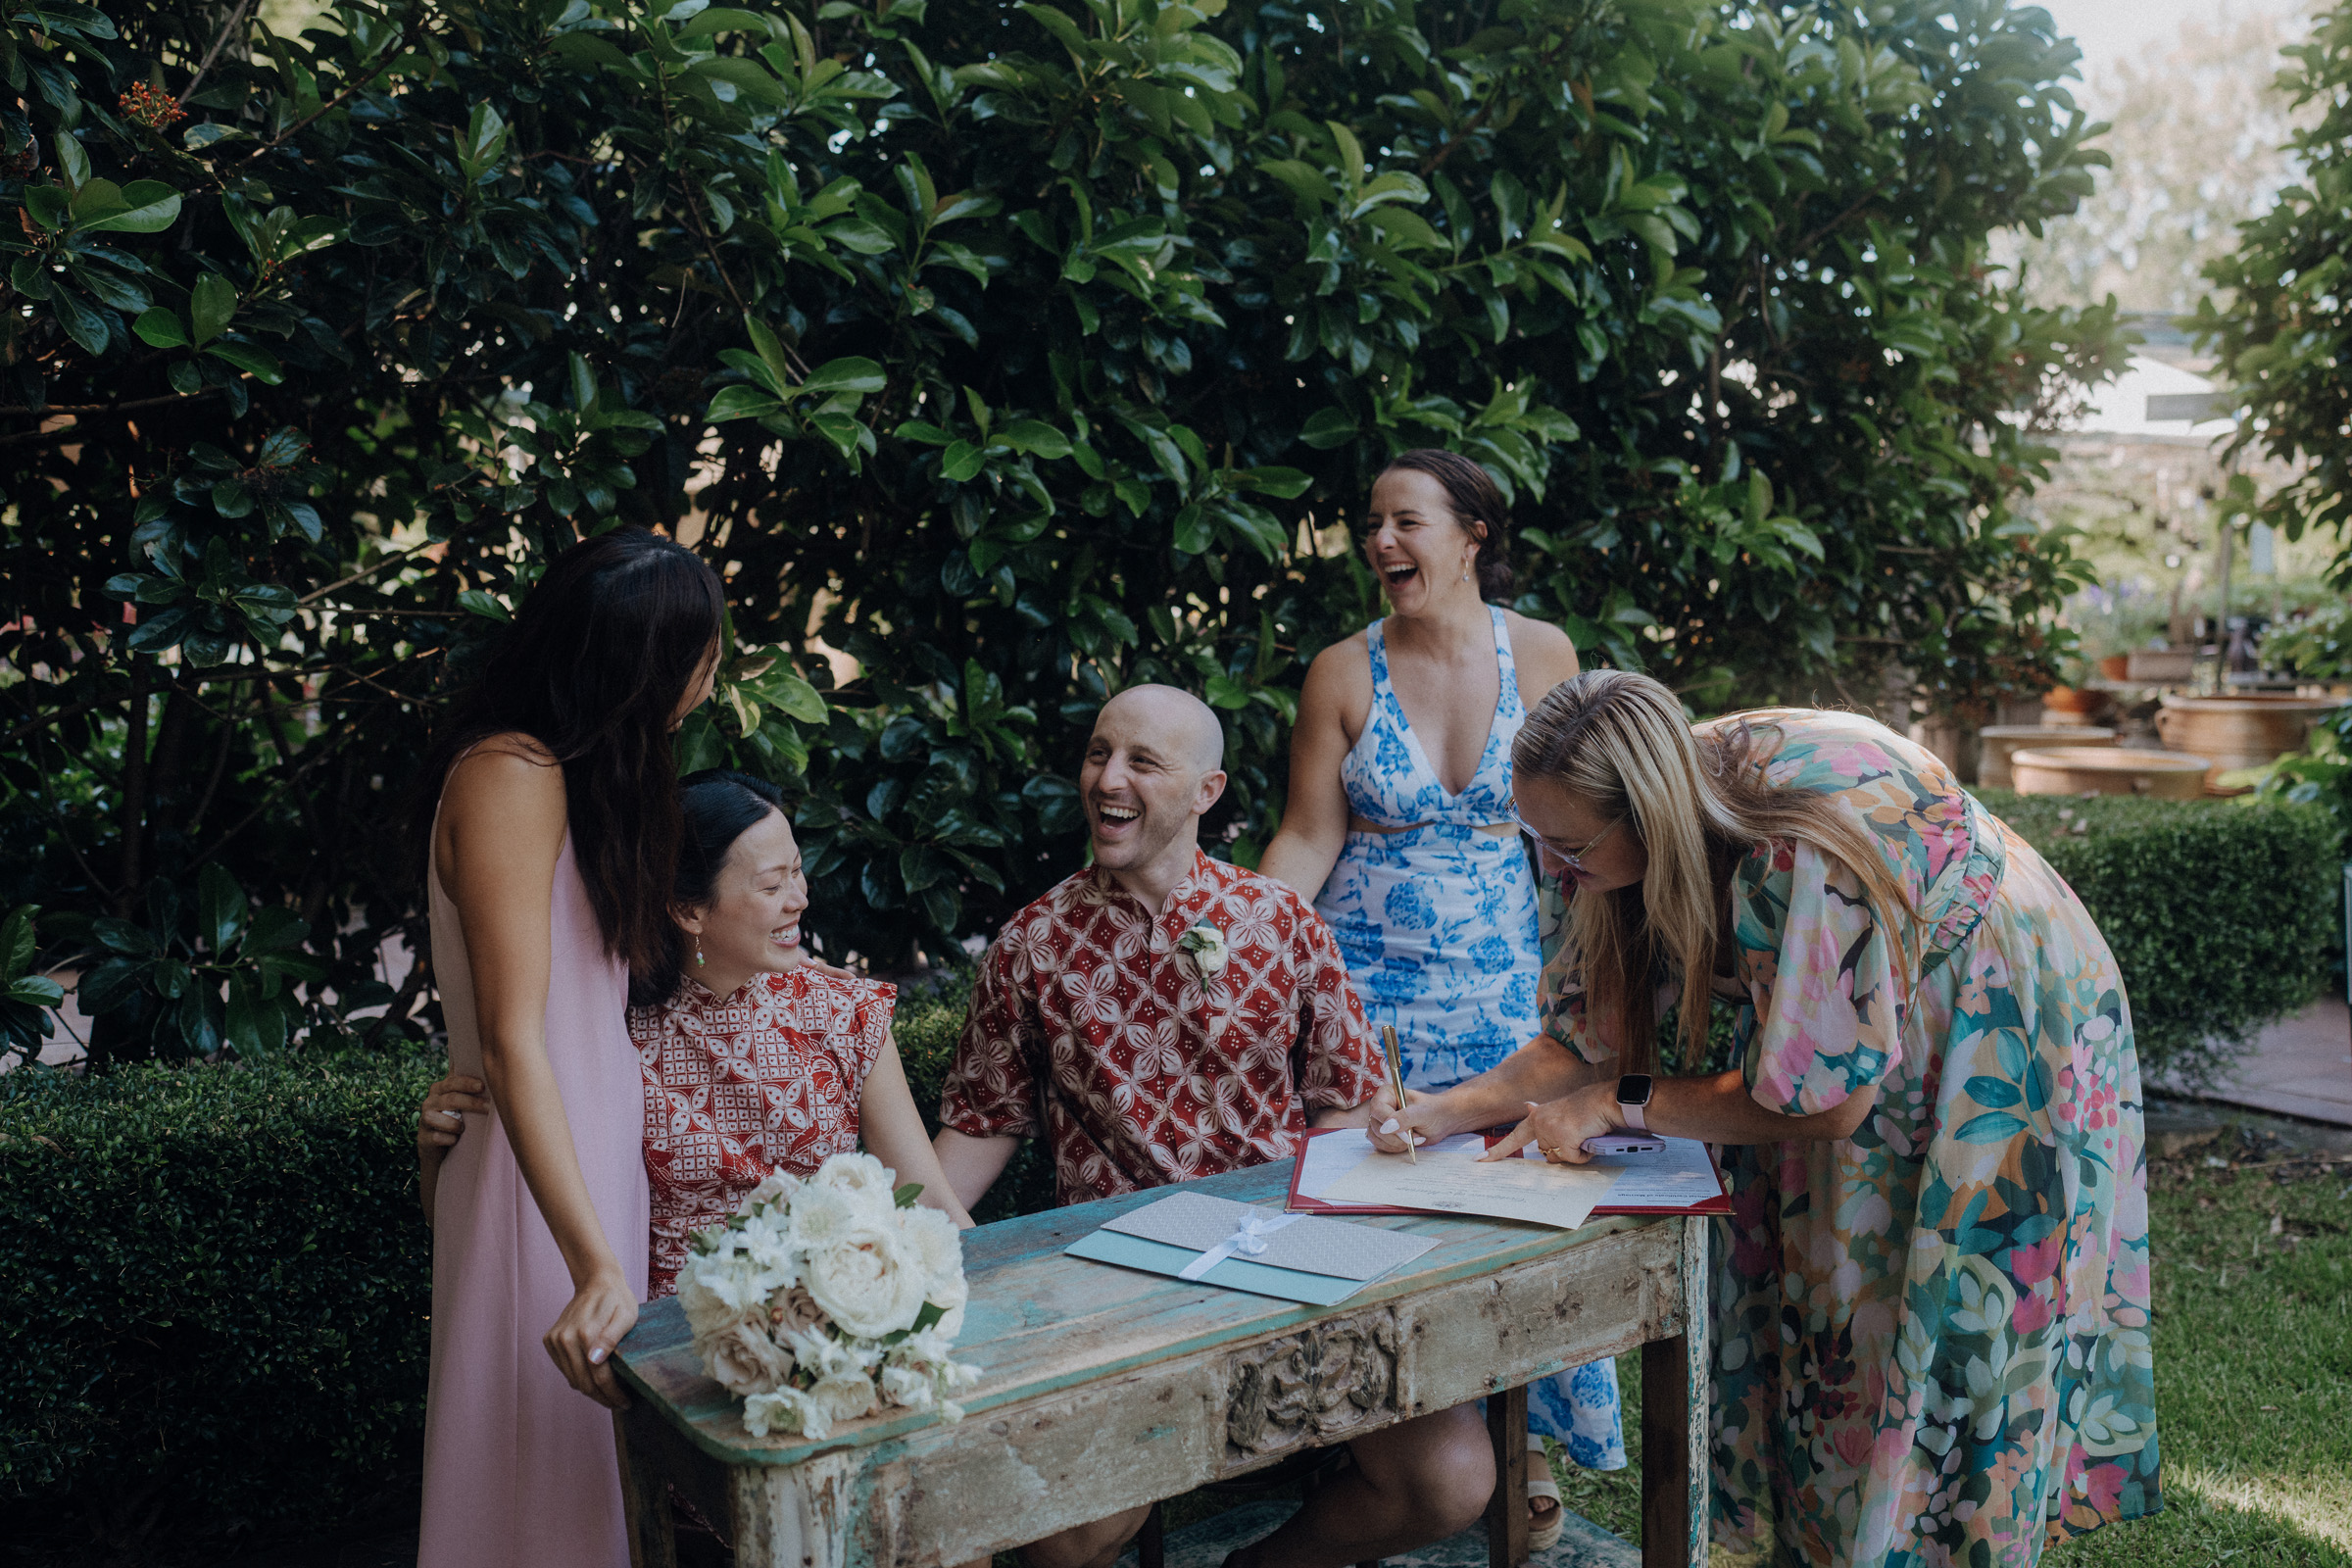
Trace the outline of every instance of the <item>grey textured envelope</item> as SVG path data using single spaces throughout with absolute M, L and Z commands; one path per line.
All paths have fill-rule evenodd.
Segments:
M 1102 1228 L 1204 1253 L 1226 1242 L 1253 1216 L 1262 1224 L 1290 1221 L 1258 1238 L 1264 1245 L 1263 1252 L 1235 1251 L 1236 1258 L 1257 1264 L 1357 1281 L 1377 1279 L 1437 1246 L 1437 1240 L 1340 1220 L 1300 1216 L 1197 1193 L 1177 1193 L 1107 1223 Z

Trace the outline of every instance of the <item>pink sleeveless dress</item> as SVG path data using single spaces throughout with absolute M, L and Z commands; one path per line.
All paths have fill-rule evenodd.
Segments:
M 469 1125 L 441 1171 L 435 1202 L 431 1336 L 419 1568 L 629 1568 L 611 1412 L 568 1387 L 540 1343 L 573 1294 L 567 1269 L 522 1177 L 502 1124 L 494 1114 Z M 626 966 L 607 953 L 566 834 L 554 871 L 547 1045 L 580 1167 L 607 1239 L 640 1300 L 647 1287 L 648 1188 L 641 1149 L 645 1100 L 638 1055 L 626 1029 Z M 450 1070 L 480 1077 L 482 1061 L 467 950 L 456 907 L 428 863 L 432 955 L 448 1026 Z

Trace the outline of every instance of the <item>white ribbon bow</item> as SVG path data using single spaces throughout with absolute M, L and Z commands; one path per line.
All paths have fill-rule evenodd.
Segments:
M 1178 1274 L 1178 1278 L 1188 1281 L 1198 1281 L 1218 1264 L 1236 1255 L 1256 1256 L 1268 1250 L 1265 1237 L 1305 1216 L 1289 1213 L 1274 1214 L 1253 1212 L 1239 1223 L 1231 1236 L 1201 1254 Z

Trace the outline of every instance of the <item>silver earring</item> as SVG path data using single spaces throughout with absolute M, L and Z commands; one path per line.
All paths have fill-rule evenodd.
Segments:
M 1467 583 L 1472 581 L 1472 574 L 1470 568 L 1469 558 L 1464 558 L 1461 581 Z

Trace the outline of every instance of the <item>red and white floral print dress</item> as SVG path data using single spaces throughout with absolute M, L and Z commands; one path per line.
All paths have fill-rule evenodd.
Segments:
M 641 1060 L 645 1107 L 643 1147 L 651 1200 L 650 1300 L 671 1295 L 693 1233 L 725 1220 L 748 1192 L 776 1170 L 807 1176 L 830 1155 L 858 1150 L 862 1087 L 890 1033 L 895 987 L 805 968 L 757 976 L 728 998 L 717 998 L 690 976 L 668 1004 L 630 1008 L 629 1031 Z

